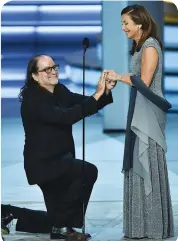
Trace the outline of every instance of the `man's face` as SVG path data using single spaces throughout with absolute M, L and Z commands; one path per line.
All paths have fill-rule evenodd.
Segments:
M 37 64 L 38 68 L 38 73 L 36 74 L 34 74 L 34 78 L 41 86 L 46 87 L 57 85 L 59 76 L 58 72 L 58 68 L 51 57 L 47 56 L 41 56 L 39 59 Z

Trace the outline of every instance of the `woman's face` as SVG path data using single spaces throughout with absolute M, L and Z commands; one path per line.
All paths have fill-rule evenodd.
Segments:
M 140 36 L 139 31 L 139 27 L 141 27 L 140 25 L 136 25 L 128 14 L 123 14 L 122 17 L 122 30 L 126 33 L 127 37 L 135 40 L 138 40 Z
M 48 87 L 56 85 L 58 82 L 59 75 L 58 72 L 58 67 L 54 66 L 56 65 L 51 57 L 47 56 L 41 56 L 39 59 L 37 64 L 38 70 L 37 74 L 33 74 L 34 81 L 35 79 L 40 85 L 44 87 Z M 52 67 L 54 68 L 51 68 Z

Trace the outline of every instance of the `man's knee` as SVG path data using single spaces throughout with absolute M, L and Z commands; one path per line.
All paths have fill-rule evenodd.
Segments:
M 94 177 L 94 181 L 96 181 L 98 176 L 98 168 L 94 165 L 93 164 L 93 169 Z
M 98 175 L 98 171 L 97 167 L 93 164 L 89 163 L 87 163 L 87 168 L 86 173 L 87 171 L 87 177 L 85 177 L 89 180 L 87 181 L 91 180 L 93 183 L 96 182 Z

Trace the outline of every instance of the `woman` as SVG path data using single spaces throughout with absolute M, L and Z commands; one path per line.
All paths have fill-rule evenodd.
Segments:
M 113 71 L 109 71 L 108 80 L 117 80 L 132 86 L 130 100 L 128 115 L 123 165 L 124 181 L 124 231 L 125 237 L 132 238 L 143 238 L 160 239 L 174 236 L 173 219 L 172 209 L 167 170 L 165 155 L 166 149 L 166 143 L 164 133 L 166 118 L 166 113 L 171 106 L 165 99 L 162 92 L 162 67 L 163 63 L 162 56 L 162 45 L 157 35 L 157 29 L 156 24 L 150 15 L 144 7 L 139 5 L 132 5 L 125 8 L 121 11 L 122 21 L 122 30 L 126 33 L 127 37 L 133 40 L 132 48 L 130 52 L 131 56 L 131 73 L 121 75 Z
M 87 97 L 71 92 L 63 85 L 58 82 L 58 70 L 59 66 L 54 63 L 53 59 L 49 56 L 42 55 L 33 57 L 29 62 L 27 70 L 27 77 L 25 85 L 22 89 L 19 97 L 22 102 L 21 107 L 21 113 L 25 134 L 24 157 L 24 166 L 29 184 L 32 185 L 37 184 L 42 190 L 48 214 L 51 224 L 51 238 L 66 240 L 68 236 L 74 232 L 73 227 L 82 228 L 83 224 L 83 216 L 86 210 L 93 186 L 97 178 L 98 171 L 95 165 L 85 162 L 84 165 L 82 160 L 75 159 L 75 149 L 72 131 L 72 125 L 85 117 L 89 116 L 96 113 L 107 104 L 112 103 L 112 95 L 110 90 L 114 87 L 114 84 L 105 83 L 105 73 L 98 83 L 96 91 L 93 96 Z M 84 175 L 82 175 L 84 167 Z M 84 202 L 84 210 L 82 204 Z M 88 237 L 91 235 L 85 235 Z

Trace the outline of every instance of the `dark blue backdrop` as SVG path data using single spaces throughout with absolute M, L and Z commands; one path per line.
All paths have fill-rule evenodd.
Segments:
M 2 105 L 2 116 L 19 116 L 19 105 L 17 97 L 20 87 L 24 84 L 25 72 L 27 63 L 31 57 L 37 54 L 46 54 L 52 56 L 55 60 L 55 62 L 60 64 L 60 71 L 61 81 L 68 83 L 74 81 L 75 78 L 69 77 L 66 72 L 66 66 L 72 66 L 76 64 L 80 66 L 78 59 L 81 55 L 75 55 L 77 52 L 82 50 L 82 39 L 87 36 L 90 40 L 90 48 L 92 48 L 97 52 L 98 37 L 102 30 L 101 23 L 101 16 L 102 6 L 101 1 L 59 1 L 30 1 L 10 1 L 2 8 L 2 29 L 1 33 L 2 39 Z M 178 26 L 165 26 L 164 36 L 166 49 L 165 52 L 165 87 L 167 92 L 173 92 L 178 91 L 177 77 L 178 75 L 178 52 L 174 50 L 178 47 Z M 70 64 L 70 56 L 73 56 L 72 61 Z M 78 84 L 81 84 L 79 79 Z

